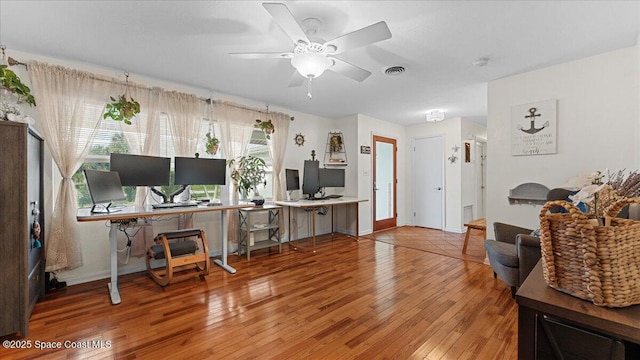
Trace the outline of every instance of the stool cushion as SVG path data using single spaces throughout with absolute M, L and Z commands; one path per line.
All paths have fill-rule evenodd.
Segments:
M 186 237 L 196 236 L 200 236 L 201 232 L 201 230 L 196 228 L 188 228 L 190 229 L 186 229 L 174 230 L 160 233 L 155 237 L 157 238 L 161 237 L 163 235 L 167 237 L 167 239 L 172 239 Z
M 188 254 L 192 254 L 196 252 L 197 248 L 196 242 L 191 240 L 185 241 L 180 241 L 169 243 L 169 247 L 171 252 L 171 256 L 174 257 Z M 149 253 L 150 257 L 157 259 L 165 259 L 165 254 L 163 245 L 155 245 L 150 247 Z
M 488 240 L 484 242 L 484 246 L 487 252 L 487 257 L 496 261 L 504 266 L 518 268 L 519 262 L 516 251 L 516 246 L 513 244 L 506 243 L 498 241 Z

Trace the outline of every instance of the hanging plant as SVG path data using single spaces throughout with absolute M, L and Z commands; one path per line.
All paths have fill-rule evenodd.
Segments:
M 269 106 L 267 103 L 266 108 L 266 113 L 267 121 L 263 121 L 259 119 L 256 119 L 256 123 L 254 125 L 255 128 L 260 128 L 265 134 L 266 139 L 270 139 L 270 135 L 275 132 L 275 127 L 271 120 L 269 119 Z
M 256 124 L 253 126 L 256 128 L 260 128 L 265 134 L 267 139 L 270 139 L 270 134 L 271 134 L 275 132 L 275 128 L 273 124 L 270 119 L 266 121 L 261 121 L 260 119 L 256 119 Z
M 140 113 L 140 104 L 138 102 L 128 95 L 128 80 L 129 74 L 125 71 L 126 81 L 126 86 L 125 93 L 119 96 L 118 99 L 110 96 L 111 103 L 106 104 L 106 110 L 103 116 L 104 119 L 110 118 L 116 121 L 124 121 L 125 124 L 130 125 L 132 124 L 131 120 L 138 114 Z
M 5 62 L 5 51 L 6 47 L 4 45 L 0 47 L 2 51 L 2 63 L 0 66 L 0 82 L 2 87 L 13 93 L 15 93 L 18 97 L 18 102 L 26 102 L 32 106 L 36 106 L 36 102 L 34 97 L 31 93 L 30 88 L 23 83 L 18 76 L 12 70 L 8 69 L 9 64 L 8 66 Z
M 213 131 L 209 131 L 205 136 L 206 136 L 206 140 L 205 149 L 206 153 L 213 155 L 215 155 L 216 154 L 219 147 L 219 143 L 220 143 L 219 139 L 211 132 Z

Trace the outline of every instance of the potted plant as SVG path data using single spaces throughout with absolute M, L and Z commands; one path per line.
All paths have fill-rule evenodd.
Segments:
M 109 97 L 112 102 L 106 105 L 106 111 L 103 116 L 104 119 L 111 117 L 110 118 L 116 121 L 124 121 L 124 124 L 131 125 L 131 119 L 140 113 L 140 104 L 130 96 L 128 99 L 126 94 L 123 94 L 117 99 L 113 97 Z
M 31 93 L 31 91 L 29 87 L 22 83 L 20 79 L 12 70 L 8 69 L 8 65 L 0 65 L 0 82 L 1 86 L 11 92 L 16 94 L 18 97 L 18 102 L 24 101 L 32 106 L 36 106 L 36 102 L 34 97 Z
M 243 199 L 247 199 L 249 191 L 253 190 L 254 194 L 254 200 L 251 200 L 257 205 L 261 205 L 264 203 L 264 199 L 260 197 L 258 190 L 259 185 L 266 185 L 266 164 L 264 160 L 260 158 L 252 156 L 242 156 L 235 159 L 230 159 L 227 163 L 231 171 L 230 176 L 236 189 L 241 195 Z
M 270 134 L 274 133 L 275 132 L 275 128 L 273 123 L 272 123 L 270 119 L 266 121 L 263 121 L 259 119 L 256 119 L 256 123 L 254 125 L 255 128 L 260 128 L 265 134 L 267 139 L 270 139 Z
M 206 140 L 205 149 L 206 153 L 213 155 L 215 155 L 216 154 L 219 147 L 219 140 L 212 132 L 208 132 L 207 134 L 206 132 Z

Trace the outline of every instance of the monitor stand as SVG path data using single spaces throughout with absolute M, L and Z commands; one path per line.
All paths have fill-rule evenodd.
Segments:
M 179 189 L 172 193 L 168 195 L 159 190 L 154 187 L 150 187 L 151 191 L 155 194 L 163 198 L 163 203 L 173 203 L 175 197 L 185 191 L 189 185 L 181 185 L 180 189 Z
M 93 213 L 111 213 L 121 211 L 121 209 L 110 209 L 112 203 L 110 203 L 105 207 L 104 207 L 101 209 L 96 209 L 96 206 L 98 206 L 98 204 L 94 204 L 92 207 L 90 212 Z

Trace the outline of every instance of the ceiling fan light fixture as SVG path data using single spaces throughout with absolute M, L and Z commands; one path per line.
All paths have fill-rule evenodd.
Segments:
M 306 53 L 298 54 L 292 58 L 291 63 L 296 70 L 303 76 L 307 78 L 316 78 L 320 76 L 323 72 L 333 65 L 333 61 L 327 57 L 323 54 L 311 52 Z

